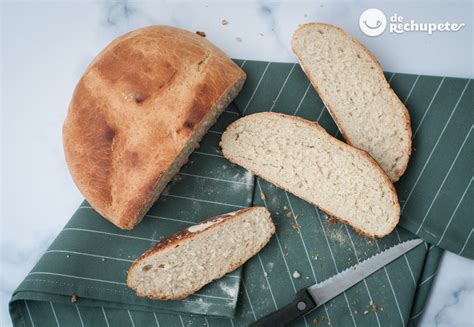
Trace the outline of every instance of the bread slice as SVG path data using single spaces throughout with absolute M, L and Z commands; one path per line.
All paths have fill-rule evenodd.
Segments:
M 386 80 L 378 62 L 366 48 L 341 29 L 332 25 L 317 23 L 310 23 L 300 26 L 294 33 L 292 39 L 292 48 L 299 60 L 303 69 L 328 109 L 346 140 L 350 144 L 369 153 L 380 165 L 392 181 L 397 181 L 406 169 L 411 151 L 411 131 L 409 114 L 405 106 L 395 94 Z
M 137 259 L 129 269 L 127 281 L 128 286 L 136 291 L 137 295 L 159 300 L 177 300 L 185 298 L 212 281 L 220 278 L 239 267 L 263 248 L 268 242 L 276 230 L 268 211 L 262 207 L 253 207 L 214 217 L 206 220 L 164 240 Z
M 92 207 L 104 217 L 122 229 L 132 229 L 143 217 L 172 178 L 184 164 L 203 136 L 241 89 L 246 77 L 245 73 L 220 50 L 204 38 L 191 32 L 168 26 L 152 26 L 128 33 L 115 40 L 98 55 L 87 69 L 75 89 L 63 129 L 64 149 L 68 166 L 75 183 Z
M 250 115 L 233 122 L 222 135 L 221 144 L 223 154 L 230 161 L 240 165 L 268 181 L 313 204 L 345 223 L 349 224 L 362 234 L 371 237 L 382 237 L 390 233 L 398 223 L 400 210 L 396 192 L 388 177 L 373 159 L 365 152 L 346 144 L 331 136 L 318 124 L 293 116 L 267 112 Z

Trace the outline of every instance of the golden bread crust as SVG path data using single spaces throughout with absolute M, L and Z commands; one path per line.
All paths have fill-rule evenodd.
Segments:
M 223 95 L 236 84 L 245 79 L 245 73 L 220 50 L 204 38 L 191 32 L 168 26 L 153 26 L 131 32 L 120 37 L 107 46 L 92 62 L 76 86 L 63 128 L 64 149 L 68 166 L 76 185 L 94 209 L 120 228 L 131 229 L 145 214 L 143 208 L 149 207 L 151 202 L 156 199 L 156 187 L 193 135 L 199 125 L 222 99 Z

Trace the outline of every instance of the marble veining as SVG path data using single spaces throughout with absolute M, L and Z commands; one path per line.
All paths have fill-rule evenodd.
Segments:
M 74 86 L 93 57 L 114 38 L 133 29 L 154 24 L 169 24 L 195 31 L 204 31 L 207 37 L 232 57 L 287 62 L 296 62 L 289 43 L 292 31 L 301 23 L 311 21 L 329 22 L 342 26 L 371 49 L 386 70 L 411 73 L 465 77 L 473 77 L 472 48 L 467 46 L 472 40 L 472 25 L 463 31 L 429 36 L 409 35 L 397 36 L 385 34 L 375 38 L 366 37 L 358 29 L 358 17 L 367 6 L 359 1 L 309 2 L 226 1 L 222 2 L 141 2 L 120 0 L 115 1 L 51 2 L 21 2 L 5 1 L 1 3 L 2 61 L 2 198 L 0 293 L 0 326 L 11 325 L 7 305 L 12 292 L 33 266 L 82 201 L 82 197 L 72 182 L 66 167 L 62 150 L 61 127 Z M 449 253 L 442 260 L 430 298 L 423 315 L 421 326 L 473 326 L 474 262 Z M 472 23 L 470 2 L 462 1 L 459 6 L 451 6 L 448 1 L 440 1 L 428 8 L 424 0 L 416 3 L 402 2 L 384 2 L 377 5 L 379 9 L 429 19 L 434 17 L 451 18 Z M 466 51 L 452 51 L 459 48 L 459 44 L 466 44 Z

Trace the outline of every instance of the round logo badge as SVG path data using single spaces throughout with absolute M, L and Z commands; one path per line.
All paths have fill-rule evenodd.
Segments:
M 360 17 L 359 21 L 359 25 L 362 32 L 368 36 L 377 36 L 383 33 L 386 27 L 387 23 L 386 18 L 384 14 L 381 10 L 372 8 L 373 9 L 368 9 L 363 12 Z

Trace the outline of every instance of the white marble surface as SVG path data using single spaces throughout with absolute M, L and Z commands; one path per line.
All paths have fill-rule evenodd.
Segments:
M 387 71 L 466 77 L 473 77 L 473 31 L 472 2 L 430 1 L 411 2 L 405 1 L 372 3 L 368 5 L 355 1 L 280 3 L 226 1 L 218 3 L 207 2 L 195 3 L 187 2 L 143 3 L 77 1 L 57 2 L 1 2 L 1 139 L 1 201 L 0 322 L 2 326 L 11 324 L 6 307 L 12 292 L 67 221 L 82 200 L 69 175 L 64 161 L 61 137 L 61 127 L 74 86 L 89 62 L 98 51 L 114 38 L 127 31 L 151 24 L 168 24 L 206 33 L 208 38 L 233 57 L 240 58 L 282 61 L 296 61 L 289 48 L 289 37 L 298 24 L 307 21 L 325 21 L 342 26 L 370 48 Z M 472 326 L 474 321 L 474 262 L 451 254 L 446 254 L 440 267 L 437 280 L 423 318 L 422 326 Z M 437 21 L 454 20 L 466 23 L 467 27 L 456 33 L 440 33 L 432 35 L 408 34 L 400 35 L 386 34 L 372 38 L 364 36 L 358 28 L 358 19 L 361 11 L 374 6 L 388 13 L 394 12 L 423 21 Z M 225 27 L 221 23 L 223 18 L 229 22 Z

